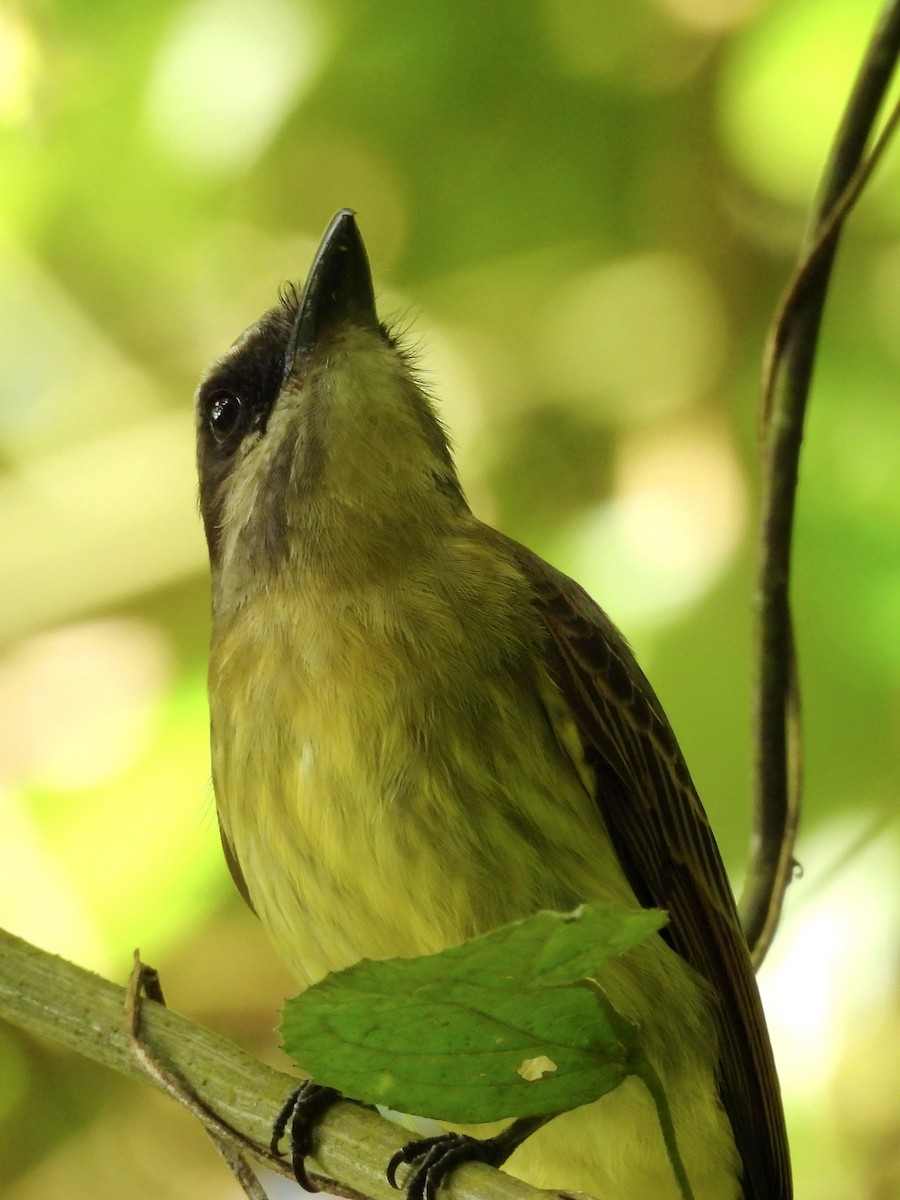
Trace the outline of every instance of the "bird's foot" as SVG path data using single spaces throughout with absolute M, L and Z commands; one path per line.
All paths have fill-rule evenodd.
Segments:
M 533 1132 L 545 1122 L 546 1118 L 524 1118 L 514 1122 L 499 1134 L 493 1137 L 479 1139 L 463 1133 L 449 1133 L 409 1142 L 391 1158 L 386 1173 L 389 1183 L 395 1188 L 400 1188 L 396 1178 L 398 1168 L 403 1164 L 412 1164 L 412 1169 L 405 1186 L 407 1200 L 435 1200 L 438 1189 L 452 1171 L 465 1162 L 479 1162 L 496 1167 L 502 1166 L 518 1146 Z
M 290 1095 L 273 1125 L 270 1149 L 277 1156 L 280 1152 L 279 1147 L 286 1133 L 288 1134 L 291 1165 L 296 1180 L 306 1191 L 315 1192 L 319 1190 L 311 1181 L 306 1170 L 305 1160 L 313 1151 L 313 1138 L 316 1122 L 333 1103 L 343 1097 L 336 1089 L 317 1084 L 312 1080 L 306 1080 Z

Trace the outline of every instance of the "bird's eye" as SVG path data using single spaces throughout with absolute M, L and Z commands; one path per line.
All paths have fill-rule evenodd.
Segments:
M 237 426 L 241 415 L 242 407 L 242 400 L 234 394 L 222 392 L 214 397 L 208 411 L 208 425 L 215 439 L 220 443 L 230 436 Z

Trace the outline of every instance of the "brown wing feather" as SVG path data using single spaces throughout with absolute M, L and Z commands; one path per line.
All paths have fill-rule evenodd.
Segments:
M 239 863 L 232 846 L 219 820 L 219 827 L 220 837 L 226 863 L 232 878 L 241 896 L 251 910 L 256 912 L 250 896 L 249 889 Z
M 730 887 L 716 843 L 677 742 L 658 701 L 625 642 L 604 613 L 578 585 L 521 546 L 491 531 L 491 536 L 513 558 L 533 586 L 536 606 L 549 634 L 548 650 L 551 673 L 570 706 L 598 782 L 597 803 L 640 903 L 666 908 L 671 918 L 664 935 L 676 951 L 714 986 L 720 999 L 721 1052 L 720 1091 L 743 1163 L 745 1200 L 790 1200 L 792 1193 L 789 1157 L 779 1086 L 756 983 Z

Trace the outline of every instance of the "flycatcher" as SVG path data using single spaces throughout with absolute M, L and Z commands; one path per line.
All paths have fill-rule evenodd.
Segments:
M 721 857 L 681 752 L 656 696 L 615 626 L 577 584 L 473 515 L 461 490 L 443 427 L 403 348 L 376 315 L 370 267 L 352 212 L 344 209 L 330 224 L 303 289 L 287 292 L 207 373 L 196 394 L 200 499 L 211 563 L 213 612 L 209 680 L 213 780 L 224 850 L 235 881 L 304 987 L 361 959 L 428 954 L 542 909 L 569 910 L 588 899 L 661 907 L 671 916 L 661 934 L 605 968 L 604 985 L 614 1006 L 639 1026 L 643 1047 L 665 1086 L 681 1151 L 697 1200 L 789 1200 L 792 1185 L 780 1094 L 757 987 Z M 605 1200 L 676 1200 L 678 1193 L 650 1097 L 641 1082 L 630 1078 L 609 1096 L 550 1121 L 514 1150 L 504 1169 L 540 1187 L 585 1191 Z

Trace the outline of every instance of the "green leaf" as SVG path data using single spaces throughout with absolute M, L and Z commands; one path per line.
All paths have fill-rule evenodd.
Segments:
M 318 1081 L 340 1089 L 346 1096 L 439 1120 L 467 1123 L 558 1113 L 592 1101 L 614 1089 L 632 1071 L 637 1032 L 597 989 L 583 986 L 588 977 L 601 983 L 603 966 L 655 933 L 665 921 L 665 913 L 594 903 L 567 914 L 544 912 L 435 955 L 415 959 L 365 960 L 320 982 L 283 1006 L 281 1032 L 285 1050 Z

